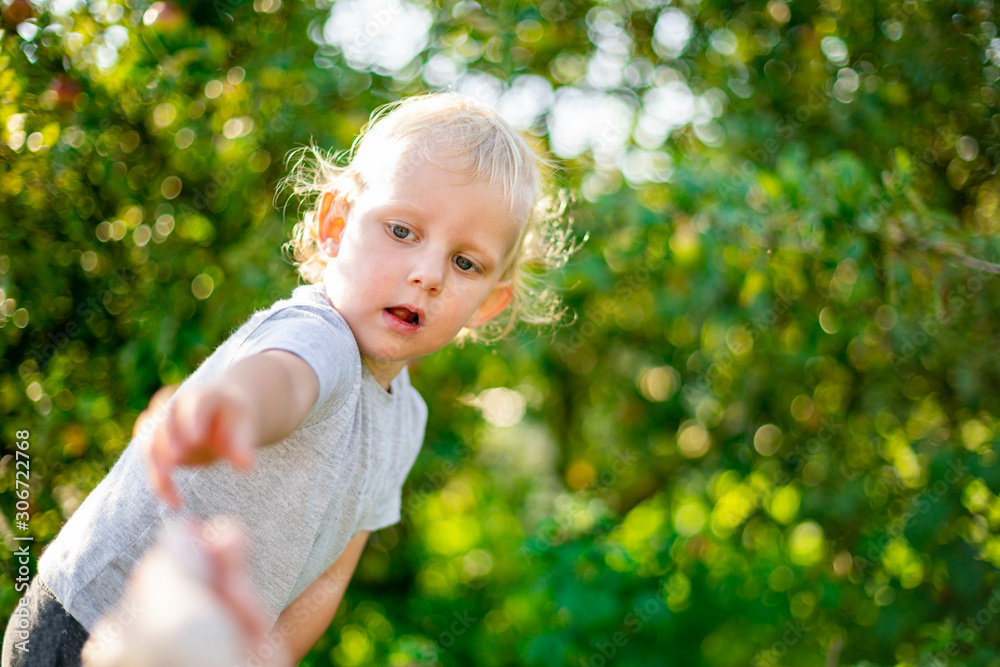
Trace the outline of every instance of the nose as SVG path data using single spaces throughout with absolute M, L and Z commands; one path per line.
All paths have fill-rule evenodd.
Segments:
M 442 287 L 444 276 L 444 263 L 438 253 L 424 252 L 417 259 L 411 270 L 409 278 L 410 282 L 419 285 L 424 289 L 434 294 L 439 293 Z

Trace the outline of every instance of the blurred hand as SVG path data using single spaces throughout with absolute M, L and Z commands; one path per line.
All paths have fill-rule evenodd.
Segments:
M 246 541 L 243 531 L 233 522 L 223 520 L 194 527 L 195 538 L 200 544 L 209 564 L 209 586 L 237 621 L 242 629 L 248 644 L 255 645 L 261 641 L 267 628 L 264 611 L 246 575 L 245 558 Z
M 196 519 L 172 521 L 162 529 L 156 541 L 135 566 L 120 604 L 105 613 L 95 626 L 82 653 L 84 667 L 229 667 L 235 664 L 245 664 L 251 650 L 255 657 L 264 641 L 266 614 L 246 575 L 244 534 L 237 524 L 220 516 L 208 524 Z M 266 659 L 256 661 L 264 667 L 289 667 L 292 663 L 283 645 L 271 643 Z
M 146 408 L 139 414 L 134 425 L 132 436 L 135 437 L 142 431 L 156 414 L 169 400 L 176 392 L 180 385 L 177 384 L 163 386 L 155 392 Z
M 203 465 L 221 459 L 228 459 L 239 469 L 247 469 L 252 465 L 254 448 L 260 440 L 258 422 L 245 395 L 231 387 L 216 386 L 188 389 L 167 406 L 155 428 L 146 450 L 148 466 L 154 488 L 173 508 L 181 505 L 180 497 L 171 479 L 172 470 L 179 465 Z M 143 428 L 141 414 L 135 429 Z M 152 401 L 147 411 L 154 409 Z

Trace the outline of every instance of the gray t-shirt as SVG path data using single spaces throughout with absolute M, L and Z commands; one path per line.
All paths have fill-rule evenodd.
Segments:
M 296 353 L 314 369 L 319 381 L 319 397 L 302 426 L 281 442 L 258 449 L 250 471 L 237 471 L 228 461 L 178 469 L 172 474 L 185 507 L 201 516 L 235 516 L 248 530 L 248 568 L 272 625 L 282 610 L 335 561 L 356 532 L 386 527 L 400 521 L 402 485 L 416 458 L 423 439 L 427 413 L 426 405 L 411 385 L 405 368 L 391 381 L 389 393 L 380 386 L 364 364 L 348 324 L 326 299 L 320 284 L 296 288 L 290 298 L 256 314 L 219 347 L 179 388 L 178 396 L 189 387 L 210 384 L 237 360 L 272 348 Z M 88 629 L 122 596 L 129 573 L 157 533 L 168 507 L 152 489 L 142 451 L 153 429 L 145 428 L 129 444 L 103 481 L 93 490 L 45 550 L 39 561 L 39 575 L 67 610 Z

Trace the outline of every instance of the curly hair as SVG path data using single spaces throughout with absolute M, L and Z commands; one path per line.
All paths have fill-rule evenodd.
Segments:
M 571 223 L 566 215 L 569 196 L 551 186 L 552 163 L 537 153 L 507 122 L 491 109 L 467 97 L 451 92 L 422 95 L 385 105 L 376 110 L 348 152 L 330 153 L 312 144 L 292 150 L 285 159 L 290 172 L 281 183 L 299 197 L 306 212 L 295 225 L 285 249 L 304 280 L 313 283 L 321 281 L 328 257 L 318 248 L 318 213 L 323 194 L 332 190 L 357 196 L 369 185 L 366 175 L 388 149 L 395 150 L 399 162 L 418 156 L 429 159 L 443 157 L 458 161 L 459 171 L 477 181 L 499 186 L 508 202 L 508 217 L 518 225 L 519 233 L 500 278 L 511 282 L 514 298 L 504 313 L 479 331 L 463 330 L 458 339 L 495 340 L 507 335 L 520 322 L 536 325 L 556 324 L 566 315 L 557 292 L 547 279 L 550 271 L 562 267 L 579 246 L 571 236 Z

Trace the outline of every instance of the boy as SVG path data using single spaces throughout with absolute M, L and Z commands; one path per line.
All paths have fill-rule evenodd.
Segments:
M 42 555 L 32 591 L 41 600 L 33 631 L 38 638 L 46 627 L 68 627 L 66 654 L 77 655 L 77 643 L 120 598 L 129 575 L 162 521 L 168 504 L 206 517 L 222 513 L 236 517 L 248 530 L 247 569 L 262 600 L 271 644 L 281 644 L 295 661 L 303 657 L 330 624 L 370 532 L 400 521 L 401 487 L 419 451 L 426 421 L 426 406 L 409 382 L 406 364 L 480 329 L 510 307 L 506 331 L 519 319 L 537 323 L 555 320 L 552 293 L 529 286 L 523 266 L 560 266 L 573 250 L 566 232 L 544 223 L 562 213 L 542 205 L 542 162 L 518 134 L 492 111 L 451 93 L 412 98 L 372 118 L 346 168 L 317 153 L 314 164 L 299 162 L 292 177 L 296 192 L 314 201 L 291 242 L 300 272 L 309 283 L 244 324 L 187 379 L 150 427 L 139 434 Z M 4 644 L 4 665 L 46 664 L 12 650 L 7 637 Z

